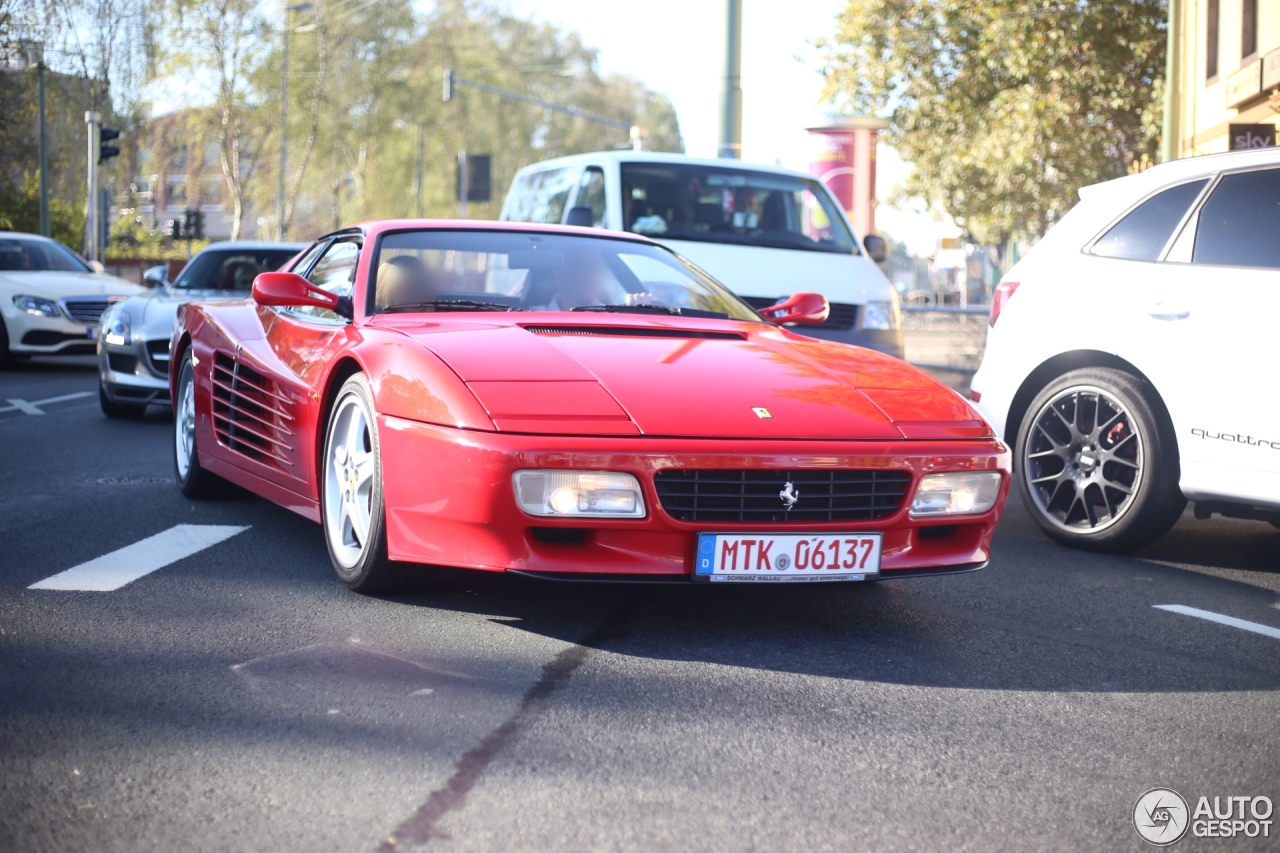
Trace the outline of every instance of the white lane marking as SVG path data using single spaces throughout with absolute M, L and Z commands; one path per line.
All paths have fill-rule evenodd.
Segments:
M 201 525 L 180 524 L 160 533 L 57 574 L 31 585 L 29 589 L 72 591 L 114 591 L 133 581 L 168 565 L 221 542 L 249 528 L 245 526 Z
M 0 413 L 18 410 L 30 415 L 41 415 L 46 414 L 38 407 L 52 404 L 92 396 L 93 392 L 78 392 L 33 402 L 13 398 L 5 400 L 11 405 L 0 409 Z
M 1152 605 L 1158 609 L 1195 617 L 1259 634 L 1280 640 L 1280 629 L 1265 625 L 1190 607 L 1179 605 Z

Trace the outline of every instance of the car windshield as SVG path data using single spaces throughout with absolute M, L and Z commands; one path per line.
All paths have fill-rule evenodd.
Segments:
M 662 247 L 626 240 L 513 231 L 423 231 L 390 233 L 381 240 L 377 257 L 374 305 L 377 312 L 476 310 L 606 311 L 712 316 L 759 321 L 759 315 L 725 288 Z
M 13 272 L 44 271 L 92 272 L 91 268 L 73 252 L 61 244 L 51 240 L 23 239 L 4 235 L 0 240 L 0 271 Z
M 254 278 L 260 273 L 277 270 L 297 254 L 297 248 L 282 248 L 207 250 L 200 253 L 184 267 L 174 286 L 179 289 L 249 292 Z
M 684 164 L 635 162 L 621 164 L 622 197 L 625 230 L 658 238 L 785 248 L 849 254 L 858 252 L 857 245 L 832 199 L 816 180 L 743 169 Z

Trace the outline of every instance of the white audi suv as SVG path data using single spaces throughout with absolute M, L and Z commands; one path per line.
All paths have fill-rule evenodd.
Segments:
M 1170 529 L 1191 500 L 1200 519 L 1216 514 L 1280 523 L 1280 290 L 1280 148 L 1270 148 L 1173 161 L 1134 175 L 1081 189 L 1079 202 L 1000 282 L 993 302 L 985 357 L 971 384 L 973 402 L 1015 450 L 1016 479 L 1023 501 L 1049 535 L 1070 546 L 1115 551 L 1151 543 Z

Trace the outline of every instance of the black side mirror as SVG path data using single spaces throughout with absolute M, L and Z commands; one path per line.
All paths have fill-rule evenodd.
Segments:
M 594 221 L 594 215 L 592 209 L 587 206 L 575 206 L 570 209 L 566 218 L 564 224 L 572 226 L 587 227 L 593 227 Z
M 876 263 L 882 263 L 888 258 L 888 251 L 886 242 L 882 237 L 872 234 L 867 234 L 863 240 L 863 245 L 868 256 L 872 260 Z
M 148 288 L 153 288 L 162 287 L 168 284 L 168 269 L 167 265 L 161 264 L 149 268 L 144 272 L 143 279 L 143 285 Z

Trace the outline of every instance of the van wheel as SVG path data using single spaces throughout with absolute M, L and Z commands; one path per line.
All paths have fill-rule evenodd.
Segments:
M 1099 551 L 1116 551 L 1140 547 L 1159 539 L 1175 524 L 1187 504 L 1178 486 L 1180 472 L 1176 443 L 1171 425 L 1160 414 L 1153 389 L 1126 373 L 1114 369 L 1088 368 L 1069 372 L 1049 384 L 1032 402 L 1020 426 L 1015 453 L 1019 488 L 1024 504 L 1049 536 L 1068 546 Z

